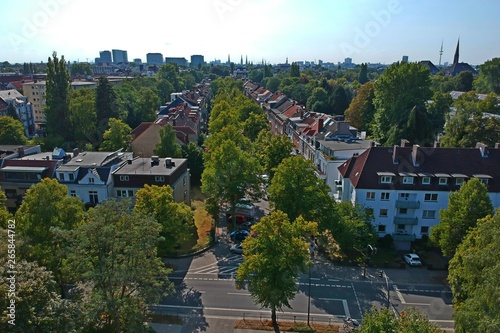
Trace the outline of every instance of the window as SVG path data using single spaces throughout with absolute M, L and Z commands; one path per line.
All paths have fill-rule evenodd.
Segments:
M 99 202 L 98 195 L 97 191 L 89 191 L 89 200 L 91 204 L 98 204 Z
M 392 183 L 392 176 L 381 176 L 380 181 L 381 183 L 388 184 Z
M 386 225 L 378 225 L 378 232 L 386 232 Z
M 382 192 L 381 195 L 381 200 L 389 200 L 390 196 L 390 193 L 388 192 Z
M 5 194 L 7 198 L 15 198 L 17 195 L 16 190 L 14 189 L 5 189 Z
M 456 178 L 455 182 L 456 183 L 454 184 L 459 186 L 463 185 L 464 181 L 464 178 Z
M 437 201 L 438 197 L 438 194 L 432 193 L 426 193 L 424 197 L 424 201 Z
M 480 182 L 486 185 L 488 185 L 488 179 L 486 178 L 480 178 L 480 180 L 479 178 Z
M 414 178 L 412 177 L 403 177 L 403 184 L 413 184 L 414 180 Z
M 401 193 L 399 194 L 400 200 L 408 200 L 409 198 L 409 193 Z
M 76 191 L 74 190 L 70 190 L 70 196 L 72 197 L 76 197 Z
M 375 192 L 367 192 L 366 195 L 366 200 L 375 200 Z
M 120 181 L 129 181 L 129 176 L 127 175 L 123 176 L 120 176 Z
M 128 190 L 127 193 L 128 197 L 133 197 L 134 195 L 133 190 Z
M 379 216 L 382 217 L 387 217 L 388 215 L 388 209 L 380 209 Z
M 155 179 L 156 182 L 164 182 L 164 176 L 156 176 Z
M 93 177 L 89 177 L 89 183 L 93 184 L 94 182 L 94 178 Z
M 69 179 L 70 181 L 74 181 L 74 174 L 73 173 L 69 173 Z
M 439 185 L 447 185 L 448 179 L 444 177 L 440 177 L 439 180 Z
M 398 224 L 397 227 L 398 232 L 404 232 L 406 227 L 404 224 Z
M 65 180 L 64 173 L 59 173 L 59 178 L 62 182 L 63 181 Z
M 422 219 L 435 219 L 436 211 L 434 210 L 424 210 L 422 215 Z
M 429 232 L 429 227 L 427 226 L 422 226 L 421 229 L 421 234 L 428 234 Z
M 400 208 L 399 210 L 399 214 L 402 215 L 406 215 L 408 213 L 408 209 L 406 208 Z

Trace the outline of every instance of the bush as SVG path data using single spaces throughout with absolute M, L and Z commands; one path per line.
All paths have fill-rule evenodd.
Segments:
M 385 235 L 385 236 L 379 239 L 379 247 L 382 248 L 388 249 L 392 248 L 393 244 L 393 239 L 392 235 L 388 234 Z

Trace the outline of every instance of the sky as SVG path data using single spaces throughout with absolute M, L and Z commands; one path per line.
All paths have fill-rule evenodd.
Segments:
M 99 51 L 116 49 L 127 50 L 129 62 L 138 57 L 145 62 L 147 53 L 162 53 L 164 57 L 184 57 L 189 60 L 192 54 L 203 54 L 206 61 L 220 60 L 225 63 L 229 56 L 232 62 L 239 63 L 242 58 L 254 63 L 280 63 L 298 61 L 342 62 L 349 56 L 354 63 L 392 63 L 407 55 L 410 61 L 431 60 L 435 65 L 439 64 L 439 51 L 443 43 L 442 63 L 452 62 L 458 38 L 460 41 L 460 61 L 476 65 L 500 56 L 500 1 L 496 0 L 246 0 L 148 0 L 130 2 L 113 0 L 23 0 L 19 1 L 3 1 L 0 13 L 0 61 L 19 62 L 46 62 L 54 50 L 68 61 L 93 62 L 99 55 Z

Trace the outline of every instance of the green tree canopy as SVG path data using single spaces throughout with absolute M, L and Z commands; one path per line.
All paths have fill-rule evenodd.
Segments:
M 350 121 L 350 124 L 360 130 L 365 131 L 369 131 L 370 124 L 374 116 L 375 108 L 373 103 L 374 97 L 374 87 L 372 82 L 368 82 L 359 89 L 357 94 L 354 98 L 345 112 L 346 120 Z
M 476 226 L 478 220 L 487 216 L 493 214 L 493 206 L 490 199 L 486 185 L 482 184 L 478 178 L 472 178 L 461 186 L 458 191 L 450 193 L 448 207 L 440 211 L 440 223 L 431 229 L 430 239 L 435 243 L 439 245 L 444 255 L 451 258 L 453 257 L 457 248 L 470 230 Z
M 406 333 L 445 333 L 435 324 L 430 322 L 426 316 L 422 314 L 415 308 L 408 308 L 401 312 L 400 317 L 395 317 L 393 312 L 388 309 L 379 309 L 373 308 L 370 312 L 365 314 L 362 324 L 357 331 L 364 333 L 379 333 L 383 332 Z
M 103 136 L 104 140 L 98 149 L 101 151 L 114 151 L 122 149 L 128 152 L 132 138 L 130 132 L 131 134 L 131 128 L 125 123 L 118 119 L 110 118 L 109 121 L 109 128 L 105 131 Z
M 480 66 L 480 72 L 479 76 L 484 79 L 485 82 L 490 91 L 497 93 L 495 94 L 500 94 L 500 58 L 494 58 L 487 61 Z
M 27 139 L 24 133 L 24 127 L 20 121 L 8 116 L 2 116 L 0 119 L 0 143 L 2 144 L 9 145 L 26 144 Z
M 105 75 L 98 78 L 98 81 L 95 94 L 95 105 L 97 117 L 98 125 L 100 129 L 102 123 L 108 124 L 106 123 L 110 118 L 114 118 L 119 119 L 118 106 L 116 100 L 116 94 L 113 87 Z
M 57 230 L 71 230 L 83 222 L 85 214 L 83 202 L 78 198 L 68 196 L 68 191 L 66 186 L 61 184 L 55 179 L 43 178 L 40 183 L 34 185 L 26 191 L 22 204 L 15 215 L 17 226 L 16 230 L 23 239 L 23 244 L 22 253 L 24 258 L 30 261 L 36 261 L 40 266 L 44 266 L 53 272 L 56 281 L 61 287 L 61 294 L 64 295 L 62 289 L 66 279 L 62 272 L 62 268 L 66 255 L 62 248 L 64 242 L 53 233 Z
M 99 134 L 97 131 L 97 118 L 95 106 L 95 91 L 91 89 L 81 89 L 77 90 L 72 90 L 70 94 L 69 111 L 69 119 L 71 126 L 75 129 L 74 138 L 80 147 L 83 147 L 86 143 L 90 143 L 94 146 L 99 145 Z
M 368 67 L 366 63 L 362 63 L 360 67 L 360 72 L 358 78 L 359 83 L 363 85 L 369 81 L 368 76 Z
M 376 110 L 372 125 L 372 130 L 375 140 L 384 145 L 392 145 L 397 144 L 403 139 L 406 134 L 404 129 L 411 111 L 415 106 L 420 107 L 425 107 L 425 103 L 433 96 L 430 87 L 429 69 L 420 64 L 414 63 L 403 62 L 394 64 L 384 71 L 383 73 L 374 84 L 375 94 L 374 104 Z
M 291 223 L 286 214 L 280 211 L 273 211 L 270 215 L 264 217 L 252 227 L 252 231 L 256 236 L 247 238 L 243 243 L 244 255 L 244 261 L 239 267 L 237 273 L 237 287 L 241 289 L 245 287 L 245 281 L 249 281 L 248 287 L 254 301 L 264 307 L 271 309 L 271 319 L 276 330 L 277 326 L 276 312 L 286 307 L 290 308 L 290 301 L 298 293 L 296 284 L 300 273 L 306 272 L 309 260 L 309 244 L 308 239 L 310 235 L 315 235 L 317 231 L 317 223 L 307 222 L 301 217 Z
M 450 262 L 448 279 L 453 293 L 455 328 L 456 333 L 477 332 L 492 333 L 497 332 L 500 326 L 500 308 L 497 303 L 500 298 L 500 291 L 497 280 L 500 275 L 500 265 L 498 259 L 498 253 L 500 253 L 500 210 L 497 210 L 493 217 L 488 217 L 479 221 L 476 227 L 469 232 L 463 241 L 458 247 L 455 255 Z
M 181 147 L 177 142 L 176 132 L 171 124 L 167 124 L 162 128 L 160 130 L 160 142 L 158 142 L 153 152 L 161 158 L 166 157 L 170 157 L 175 158 L 182 157 L 182 151 Z
M 127 198 L 119 201 L 111 199 L 103 202 L 98 206 L 89 210 L 87 222 L 74 230 L 71 244 L 67 249 L 69 254 L 68 267 L 75 275 L 83 294 L 85 312 L 86 328 L 93 331 L 136 332 L 147 332 L 147 328 L 144 324 L 147 320 L 147 305 L 157 303 L 170 287 L 167 276 L 170 272 L 157 255 L 157 245 L 160 238 L 161 225 L 151 216 L 144 217 L 131 210 L 132 204 Z
M 203 160 L 204 151 L 202 147 L 197 146 L 194 142 L 190 142 L 187 146 L 183 147 L 182 146 L 183 150 L 182 154 L 184 158 L 187 158 L 188 162 L 188 166 L 190 170 L 190 181 L 191 185 L 196 186 L 201 185 L 201 177 L 204 169 Z
M 149 215 L 153 216 L 162 227 L 160 235 L 163 239 L 158 243 L 158 250 L 160 255 L 164 255 L 172 252 L 176 246 L 190 237 L 194 231 L 194 225 L 193 214 L 189 206 L 183 203 L 174 202 L 173 195 L 173 189 L 169 186 L 159 186 L 153 185 L 151 186 L 146 184 L 144 187 L 137 191 L 134 209 L 138 214 L 145 217 Z

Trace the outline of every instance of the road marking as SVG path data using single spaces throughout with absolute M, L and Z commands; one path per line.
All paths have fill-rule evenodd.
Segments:
M 404 298 L 398 288 L 397 285 L 393 285 L 393 287 L 399 299 L 402 304 L 407 304 Z
M 343 305 L 344 311 L 346 317 L 351 317 L 350 311 L 348 305 L 347 300 L 343 299 L 325 298 L 319 298 L 319 300 L 332 301 L 341 301 Z
M 355 284 L 351 283 L 352 289 L 358 306 L 358 310 L 359 310 L 361 317 L 361 321 L 363 318 L 363 314 L 357 294 L 355 290 L 354 285 Z
M 319 278 L 310 278 L 310 280 L 318 281 L 322 279 Z
M 227 292 L 228 295 L 240 295 L 247 296 L 251 296 L 251 294 L 249 293 L 239 293 L 231 292 Z
M 332 279 L 328 279 L 328 281 L 333 282 L 338 282 L 341 280 Z

